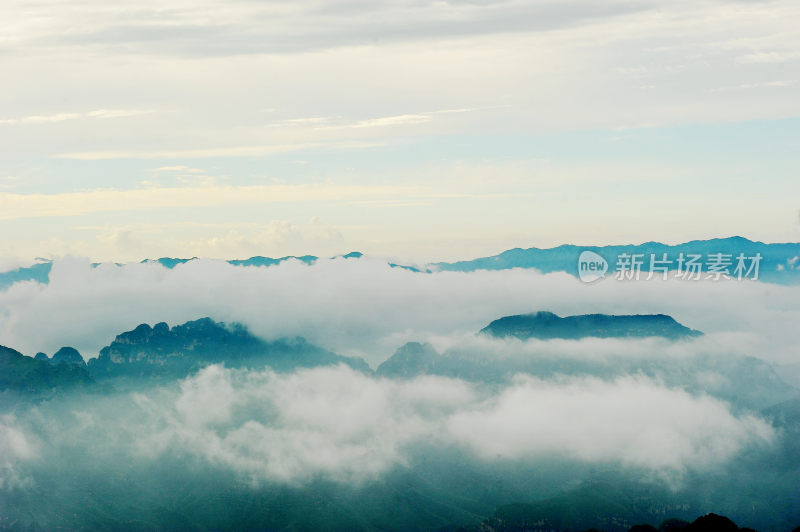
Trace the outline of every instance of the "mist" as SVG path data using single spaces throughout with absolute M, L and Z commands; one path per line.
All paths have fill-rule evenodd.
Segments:
M 222 261 L 196 260 L 168 269 L 154 263 L 91 266 L 87 259 L 65 258 L 54 263 L 47 286 L 31 282 L 16 283 L 0 294 L 0 332 L 5 343 L 27 353 L 52 352 L 64 345 L 74 346 L 89 359 L 118 334 L 141 323 L 164 321 L 175 324 L 205 316 L 221 321 L 244 323 L 256 335 L 266 338 L 300 336 L 341 354 L 361 356 L 375 367 L 406 341 L 446 340 L 470 335 L 501 316 L 547 309 L 562 315 L 598 312 L 614 314 L 665 313 L 690 327 L 709 333 L 739 334 L 735 344 L 746 347 L 751 355 L 776 363 L 795 362 L 800 354 L 800 287 L 772 285 L 756 282 L 671 281 L 625 282 L 609 279 L 589 286 L 566 274 L 542 274 L 534 270 L 419 273 L 392 267 L 377 258 L 320 260 L 311 266 L 292 260 L 269 268 L 232 266 Z
M 168 269 L 157 264 L 91 265 L 86 259 L 68 258 L 55 262 L 48 285 L 20 281 L 0 293 L 2 344 L 30 354 L 71 344 L 87 359 L 136 324 L 165 321 L 173 325 L 204 316 L 228 323 L 238 322 L 263 339 L 303 336 L 314 344 L 343 355 L 363 356 L 377 372 L 344 364 L 272 370 L 267 359 L 259 365 L 211 364 L 184 377 L 158 380 L 109 378 L 94 386 L 31 397 L 0 391 L 0 514 L 5 528 L 144 529 L 438 529 L 443 526 L 475 526 L 510 504 L 584 499 L 582 494 L 602 492 L 615 501 L 627 501 L 648 522 L 657 523 L 667 515 L 689 519 L 708 511 L 724 513 L 751 527 L 781 529 L 800 518 L 794 502 L 798 484 L 796 390 L 775 368 L 793 361 L 799 346 L 795 325 L 800 317 L 800 288 L 751 282 L 606 281 L 586 286 L 570 276 L 526 270 L 417 273 L 366 258 L 321 260 L 312 266 L 291 260 L 270 268 L 237 267 L 221 261 L 197 260 Z M 495 338 L 476 332 L 498 317 L 546 309 L 559 313 L 666 314 L 705 335 L 675 341 L 664 338 L 585 338 L 580 340 Z M 396 376 L 379 367 L 407 342 L 429 342 L 427 374 Z
M 442 447 L 461 446 L 483 459 L 540 459 L 555 455 L 582 461 L 603 461 L 671 474 L 694 468 L 708 468 L 725 462 L 745 447 L 772 444 L 777 433 L 766 421 L 752 415 L 734 414 L 725 403 L 704 395 L 694 396 L 643 377 L 627 377 L 608 381 L 592 378 L 561 378 L 550 381 L 521 376 L 506 387 L 489 389 L 454 379 L 423 377 L 407 381 L 370 377 L 345 366 L 304 370 L 289 374 L 277 374 L 271 371 L 237 371 L 214 365 L 172 387 L 148 389 L 110 398 L 85 397 L 67 407 L 47 404 L 3 421 L 4 455 L 13 471 L 21 464 L 61 454 L 65 447 L 84 450 L 97 459 L 111 451 L 139 459 L 154 458 L 170 450 L 193 454 L 213 464 L 223 465 L 253 481 L 303 482 L 320 475 L 344 482 L 374 479 L 396 466 L 408 464 L 408 449 L 422 444 Z M 580 434 L 593 434 L 589 441 Z
M 180 492 L 234 489 L 239 497 L 270 497 L 283 492 L 302 499 L 329 488 L 361 498 L 365 492 L 381 493 L 397 482 L 425 483 L 452 467 L 476 479 L 502 478 L 507 490 L 494 498 L 536 498 L 575 486 L 577 482 L 610 477 L 619 482 L 641 485 L 699 505 L 695 485 L 700 481 L 723 487 L 729 475 L 757 456 L 759 468 L 745 467 L 745 476 L 764 475 L 764 463 L 778 469 L 788 467 L 781 455 L 787 435 L 762 415 L 739 411 L 730 404 L 703 393 L 691 393 L 647 377 L 631 375 L 609 379 L 561 375 L 546 380 L 521 374 L 502 386 L 434 376 L 394 379 L 367 375 L 343 365 L 277 373 L 271 370 L 236 370 L 214 364 L 183 380 L 157 386 L 144 383 L 129 391 L 71 394 L 32 406 L 21 403 L 6 409 L 0 421 L 0 499 L 14 516 L 27 506 L 18 501 L 45 497 L 57 513 L 39 512 L 38 526 L 56 523 L 79 500 L 95 500 L 89 504 L 117 504 L 114 490 L 127 485 L 141 504 L 179 505 Z M 108 519 L 133 519 L 137 510 L 123 505 L 109 512 Z M 81 510 L 71 522 L 76 527 L 92 527 L 90 516 Z M 99 482 L 112 490 L 96 500 L 90 489 Z M 475 489 L 454 485 L 444 476 L 439 490 Z M 175 494 L 166 489 L 174 481 L 182 486 Z M 782 498 L 780 483 L 771 496 Z

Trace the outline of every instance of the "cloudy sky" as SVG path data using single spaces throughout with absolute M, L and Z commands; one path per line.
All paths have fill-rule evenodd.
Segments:
M 4 1 L 0 6 L 0 141 L 0 256 L 26 259 L 74 254 L 98 260 L 130 260 L 168 255 L 237 258 L 254 255 L 333 254 L 353 250 L 420 261 L 467 258 L 518 246 L 684 240 L 736 234 L 767 241 L 800 241 L 800 32 L 800 5 L 792 1 L 713 1 L 476 0 L 458 1 L 392 0 L 377 2 L 154 0 L 109 3 L 96 0 Z

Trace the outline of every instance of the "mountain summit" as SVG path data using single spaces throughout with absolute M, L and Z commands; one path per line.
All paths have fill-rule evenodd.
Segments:
M 45 360 L 35 359 L 24 355 L 16 350 L 0 345 L 0 392 L 11 390 L 28 395 L 40 396 L 63 390 L 80 388 L 85 389 L 91 388 L 95 384 L 84 367 L 74 363 L 64 362 L 53 364 L 45 356 Z
M 535 338 L 542 339 L 578 339 L 587 337 L 610 338 L 627 338 L 662 337 L 673 339 L 696 337 L 703 333 L 683 326 L 670 316 L 662 314 L 642 315 L 619 315 L 591 314 L 561 317 L 549 311 L 541 311 L 535 313 L 509 316 L 494 320 L 480 332 L 497 337 L 515 337 L 521 339 Z
M 166 323 L 162 322 L 155 325 L 141 324 L 132 330 L 118 335 L 112 343 L 101 350 L 98 357 L 89 361 L 89 370 L 95 378 L 116 376 L 133 377 L 184 377 L 207 365 L 223 362 L 229 367 L 261 367 L 268 366 L 277 371 L 284 371 L 305 367 L 343 363 L 361 371 L 371 372 L 370 368 L 362 359 L 340 356 L 308 342 L 303 337 L 265 341 L 253 335 L 243 325 L 219 323 L 207 317 L 170 328 Z

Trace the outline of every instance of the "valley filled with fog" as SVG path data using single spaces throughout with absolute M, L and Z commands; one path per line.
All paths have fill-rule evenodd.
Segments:
M 421 273 L 365 257 L 339 258 L 308 263 L 291 260 L 269 267 L 241 267 L 219 261 L 197 260 L 167 268 L 157 263 L 113 265 L 68 258 L 54 262 L 48 282 L 20 281 L 0 292 L 0 330 L 8 358 L 0 411 L 0 528 L 219 529 L 449 529 L 540 522 L 539 528 L 627 530 L 631 525 L 719 512 L 758 530 L 788 530 L 800 523 L 799 395 L 794 361 L 799 353 L 800 287 L 757 282 L 605 281 L 587 286 L 566 273 L 543 274 L 533 269 Z M 499 317 L 520 315 L 535 328 L 564 316 L 584 315 L 602 325 L 612 316 L 640 315 L 637 335 L 570 332 L 545 338 L 501 333 Z M 47 357 L 63 346 L 75 347 L 85 360 L 61 361 Z M 678 336 L 657 332 L 666 323 Z

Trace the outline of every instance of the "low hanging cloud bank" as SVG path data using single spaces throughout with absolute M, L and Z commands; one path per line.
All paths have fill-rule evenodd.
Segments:
M 770 446 L 778 436 L 772 426 L 758 417 L 733 413 L 725 403 L 706 396 L 696 396 L 643 377 L 625 377 L 606 381 L 588 377 L 542 380 L 523 376 L 503 388 L 482 387 L 454 379 L 435 377 L 397 380 L 370 377 L 344 366 L 302 370 L 291 374 L 227 369 L 212 365 L 174 387 L 149 389 L 129 394 L 48 404 L 2 420 L 0 432 L 3 457 L 1 477 L 5 486 L 18 485 L 38 468 L 47 468 L 50 460 L 78 464 L 90 457 L 92 463 L 141 464 L 175 453 L 193 456 L 254 483 L 271 482 L 301 484 L 320 477 L 351 484 L 377 479 L 395 468 L 409 465 L 416 453 L 432 450 L 462 449 L 481 461 L 507 460 L 527 462 L 557 458 L 582 463 L 616 464 L 677 479 L 688 470 L 704 471 L 724 464 L 747 448 Z
M 311 266 L 291 260 L 268 268 L 232 266 L 222 261 L 198 260 L 167 269 L 157 264 L 100 265 L 94 269 L 86 259 L 67 258 L 54 262 L 48 286 L 24 281 L 0 292 L 0 333 L 4 344 L 26 353 L 51 352 L 66 344 L 78 348 L 85 357 L 93 357 L 118 334 L 142 323 L 165 321 L 173 325 L 204 316 L 243 323 L 257 335 L 267 338 L 298 335 L 342 354 L 364 356 L 374 367 L 407 341 L 470 335 L 498 317 L 546 309 L 565 315 L 596 312 L 613 314 L 666 313 L 687 326 L 709 333 L 740 333 L 739 341 L 755 355 L 774 362 L 793 362 L 800 354 L 800 338 L 795 326 L 800 320 L 800 287 L 768 285 L 755 282 L 681 282 L 677 281 L 617 282 L 612 279 L 588 286 L 565 274 L 540 274 L 534 270 L 415 273 L 367 258 L 322 260 Z
M 378 375 L 390 377 L 411 377 L 422 374 L 456 378 L 472 382 L 506 383 L 521 373 L 544 380 L 565 375 L 601 378 L 607 380 L 633 375 L 647 376 L 669 387 L 677 387 L 694 394 L 703 393 L 730 403 L 735 407 L 757 411 L 796 397 L 800 394 L 791 379 L 785 379 L 769 364 L 750 354 L 758 352 L 747 335 L 740 333 L 716 333 L 685 341 L 676 341 L 655 337 L 639 339 L 617 338 L 585 338 L 578 340 L 521 340 L 514 338 L 494 338 L 484 334 L 432 338 L 433 345 L 414 342 L 405 345 L 376 370 Z
M 528 377 L 519 377 L 514 385 L 473 410 L 458 413 L 447 422 L 452 435 L 482 456 L 519 458 L 552 455 L 590 462 L 615 462 L 644 469 L 679 471 L 689 467 L 703 468 L 723 463 L 745 446 L 755 443 L 769 443 L 774 437 L 773 429 L 760 419 L 750 416 L 734 417 L 724 403 L 706 396 L 695 397 L 682 390 L 670 389 L 647 378 L 623 377 L 610 382 L 591 378 L 568 379 L 561 382 L 548 382 Z
M 16 426 L 16 417 L 7 415 L 0 417 L 0 490 L 30 486 L 30 481 L 18 473 L 17 466 L 19 462 L 33 460 L 40 456 L 36 445 L 22 429 Z

